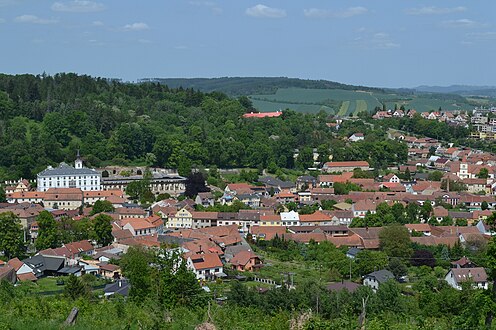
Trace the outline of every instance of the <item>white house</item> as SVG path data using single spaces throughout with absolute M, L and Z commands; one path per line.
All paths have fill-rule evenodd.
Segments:
M 368 286 L 376 293 L 379 288 L 380 284 L 382 284 L 386 282 L 391 279 L 394 279 L 394 275 L 390 271 L 383 269 L 384 270 L 375 271 L 369 274 L 365 275 L 363 282 L 363 285 Z
M 298 213 L 294 211 L 289 211 L 291 212 L 281 212 L 280 215 L 283 227 L 284 226 L 299 226 L 300 224 L 299 214 Z
M 187 260 L 187 267 L 195 273 L 197 279 L 202 280 L 212 280 L 218 277 L 224 276 L 223 270 L 223 266 L 222 262 L 217 254 L 211 253 L 206 254 L 194 254 L 189 256 Z
M 473 268 L 452 268 L 445 277 L 445 279 L 449 285 L 458 290 L 462 290 L 462 283 L 467 282 L 471 282 L 473 287 L 475 288 L 487 290 L 488 288 L 487 274 L 484 268 L 480 267 L 475 267 Z
M 46 191 L 51 188 L 80 188 L 82 191 L 101 190 L 101 174 L 95 170 L 83 167 L 83 160 L 79 157 L 79 151 L 75 163 L 75 168 L 65 163 L 61 163 L 58 167 L 54 168 L 49 166 L 37 175 L 37 191 Z
M 362 133 L 355 133 L 351 135 L 348 139 L 349 141 L 354 142 L 360 141 L 364 140 L 364 134 Z

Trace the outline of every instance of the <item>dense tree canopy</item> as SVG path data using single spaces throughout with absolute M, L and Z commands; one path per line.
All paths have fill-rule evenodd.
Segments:
M 267 168 L 270 163 L 273 168 L 305 168 L 313 166 L 312 148 L 317 148 L 320 163 L 327 161 L 332 153 L 336 160 L 368 160 L 374 168 L 382 168 L 394 162 L 406 160 L 406 145 L 396 141 L 382 139 L 384 132 L 369 132 L 367 140 L 352 145 L 349 152 L 342 140 L 336 138 L 326 125 L 327 117 L 326 113 L 306 114 L 285 110 L 280 118 L 248 119 L 241 118 L 244 113 L 253 110 L 245 98 L 231 99 L 219 92 L 204 93 L 182 88 L 172 89 L 156 83 L 128 84 L 108 81 L 104 79 L 63 73 L 52 76 L 42 75 L 0 75 L 0 178 L 34 178 L 36 174 L 47 166 L 74 159 L 76 149 L 80 149 L 88 166 L 137 164 L 162 167 L 177 168 L 181 175 L 188 175 L 193 165 L 212 166 L 223 168 L 240 167 Z M 300 150 L 300 156 L 294 160 L 295 150 Z M 359 120 L 355 125 L 369 127 Z

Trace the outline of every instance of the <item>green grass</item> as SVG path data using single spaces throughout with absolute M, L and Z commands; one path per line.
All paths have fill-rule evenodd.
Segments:
M 342 104 L 340 109 L 338 113 L 336 114 L 339 116 L 344 116 L 348 113 L 348 109 L 350 104 L 350 101 L 344 101 Z
M 360 112 L 367 111 L 368 109 L 367 103 L 363 100 L 357 100 L 356 103 L 356 107 L 354 112 L 352 113 L 355 115 L 356 115 Z

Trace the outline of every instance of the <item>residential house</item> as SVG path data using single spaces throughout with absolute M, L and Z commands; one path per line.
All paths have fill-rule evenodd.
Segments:
M 99 263 L 98 265 L 99 267 L 98 274 L 104 278 L 113 280 L 120 279 L 121 275 L 121 270 L 119 266 L 111 264 L 105 263 Z
M 281 216 L 276 214 L 267 214 L 263 213 L 265 214 L 260 215 L 260 220 L 259 225 L 262 226 L 282 226 L 282 223 Z
M 128 296 L 131 285 L 127 279 L 120 279 L 115 282 L 110 284 L 107 284 L 104 289 L 104 296 L 107 297 L 114 295 L 119 295 L 127 297 Z
M 280 226 L 253 226 L 249 228 L 252 239 L 257 240 L 271 240 L 276 236 L 280 238 L 284 237 L 286 234 L 286 227 Z
M 363 285 L 368 286 L 375 292 L 378 290 L 380 285 L 383 284 L 388 281 L 395 278 L 393 274 L 389 271 L 384 269 L 383 270 L 375 271 L 366 275 L 365 276 L 363 280 Z
M 193 218 L 192 214 L 188 209 L 184 208 L 182 208 L 171 218 L 168 221 L 166 225 L 167 228 L 193 228 Z
M 224 275 L 223 270 L 223 266 L 222 262 L 217 254 L 213 253 L 209 253 L 205 254 L 192 254 L 187 257 L 187 267 L 195 273 L 197 279 L 202 280 L 213 280 Z
M 306 175 L 307 176 L 301 176 L 296 179 L 296 189 L 299 191 L 307 190 L 313 188 L 317 187 L 317 181 L 315 177 Z
M 118 216 L 119 221 L 120 220 L 130 218 L 144 218 L 148 216 L 148 212 L 143 209 L 139 207 L 122 207 L 116 209 L 115 212 Z
M 362 133 L 355 133 L 353 134 L 347 139 L 351 142 L 363 141 L 364 139 L 364 134 Z
M 327 290 L 331 292 L 340 292 L 344 290 L 348 291 L 350 293 L 354 293 L 357 289 L 361 287 L 361 285 L 353 282 L 342 280 L 344 281 L 333 283 L 331 283 L 326 286 Z
M 262 261 L 256 254 L 251 251 L 252 250 L 248 251 L 244 250 L 246 251 L 241 251 L 234 256 L 230 261 L 234 270 L 245 272 L 243 271 L 251 271 L 259 269 L 262 265 Z
M 396 174 L 392 173 L 389 174 L 383 177 L 383 182 L 398 183 L 400 183 L 400 179 L 399 178 Z
M 312 214 L 305 214 L 299 215 L 300 221 L 301 226 L 311 226 L 328 225 L 332 225 L 332 220 L 330 216 L 326 214 L 321 211 L 317 211 Z
M 368 212 L 372 214 L 376 214 L 376 203 L 371 200 L 360 200 L 352 205 L 351 211 L 353 212 L 353 216 L 356 217 L 365 218 L 365 216 Z
M 252 208 L 256 208 L 260 207 L 260 200 L 261 200 L 260 196 L 254 193 L 250 193 L 252 194 L 237 194 L 234 198 L 238 200 L 244 204 Z
M 160 216 L 154 215 L 146 218 L 128 218 L 121 220 L 121 228 L 125 230 L 129 230 L 133 236 L 141 236 L 148 235 L 163 234 L 164 223 Z
M 218 212 L 197 212 L 193 211 L 191 212 L 190 212 L 192 216 L 192 227 L 193 229 L 210 227 L 213 226 L 217 226 Z
M 444 277 L 447 283 L 454 288 L 458 290 L 462 290 L 462 283 L 471 283 L 474 288 L 488 290 L 488 277 L 486 272 L 484 268 L 480 267 L 476 267 L 474 268 L 451 268 L 447 275 Z
M 215 199 L 212 193 L 210 192 L 200 192 L 195 199 L 195 203 L 198 205 L 202 205 L 204 207 L 214 206 L 215 200 Z
M 280 216 L 282 223 L 282 225 L 287 227 L 288 226 L 299 226 L 300 224 L 299 219 L 300 221 L 299 215 L 298 213 L 294 211 L 289 211 L 291 212 L 282 212 L 281 211 Z

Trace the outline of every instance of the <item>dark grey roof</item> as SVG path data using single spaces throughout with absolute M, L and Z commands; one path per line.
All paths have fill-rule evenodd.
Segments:
M 89 175 L 96 175 L 100 176 L 101 175 L 97 171 L 92 169 L 86 168 L 77 169 L 65 163 L 60 163 L 59 167 L 53 168 L 49 167 L 43 171 L 38 174 L 38 176 L 68 176 Z
M 297 178 L 297 181 L 300 182 L 304 182 L 309 183 L 316 182 L 316 178 L 312 176 L 304 175 L 306 176 L 301 176 Z
M 295 187 L 295 184 L 293 182 L 285 181 L 280 180 L 280 179 L 268 176 L 264 177 L 262 177 L 258 179 L 258 182 L 264 183 L 265 185 L 275 187 L 279 187 L 283 189 L 286 188 L 290 188 Z
M 63 267 L 65 259 L 60 257 L 48 256 L 37 255 L 24 260 L 22 261 L 35 271 L 35 274 L 40 274 L 47 270 L 50 271 L 57 271 Z
M 240 194 L 236 196 L 238 197 L 236 198 L 241 199 L 260 199 L 260 196 L 256 194 Z
M 386 282 L 391 279 L 394 279 L 394 274 L 389 271 L 384 269 L 382 270 L 376 271 L 366 275 L 365 277 L 372 277 L 376 279 L 379 283 L 383 283 Z
M 75 274 L 81 271 L 82 267 L 80 266 L 68 266 L 70 267 L 65 267 L 59 270 L 58 269 L 58 273 L 63 274 Z
M 355 247 L 352 247 L 347 251 L 347 255 L 354 256 L 355 256 L 363 250 L 361 250 Z
M 122 279 L 110 284 L 105 285 L 104 292 L 106 294 L 119 294 L 124 296 L 128 296 L 129 290 L 131 285 L 130 284 L 127 280 L 123 279 Z

